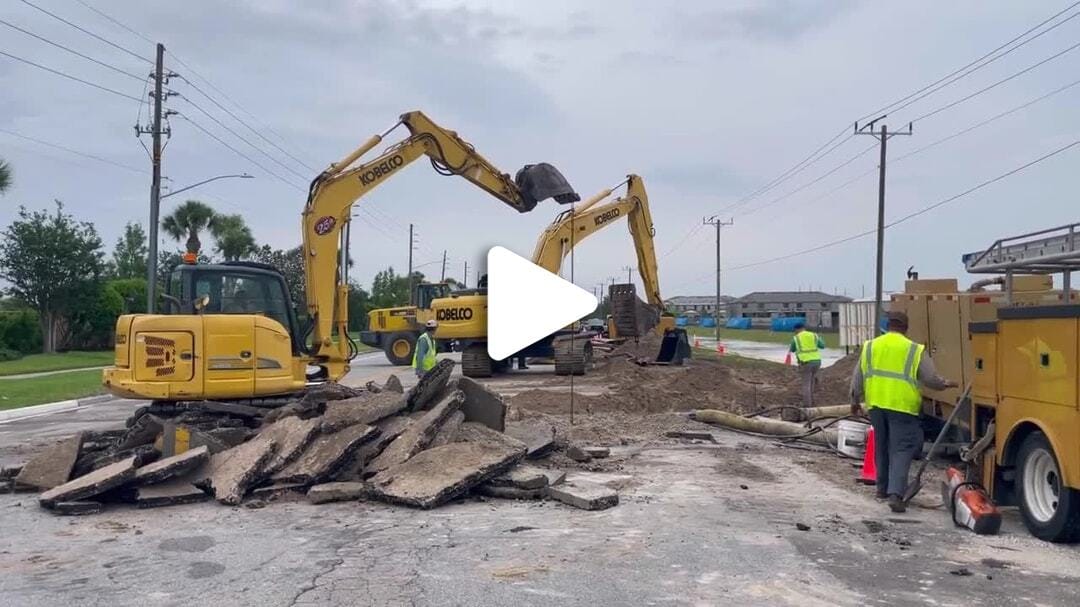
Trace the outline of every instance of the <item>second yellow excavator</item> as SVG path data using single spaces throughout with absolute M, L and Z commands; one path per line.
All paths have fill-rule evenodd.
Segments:
M 663 301 L 660 294 L 656 257 L 653 239 L 655 234 L 652 222 L 647 194 L 641 176 L 630 174 L 623 182 L 596 194 L 573 209 L 562 212 L 539 237 L 532 259 L 533 263 L 557 275 L 565 258 L 574 246 L 622 217 L 626 217 L 636 250 L 639 272 L 646 291 L 647 304 L 656 320 L 645 328 L 660 323 L 660 327 L 674 327 L 674 317 L 662 317 Z M 509 368 L 510 361 L 520 356 L 554 358 L 556 375 L 583 374 L 592 360 L 592 345 L 588 338 L 571 339 L 572 330 L 556 333 L 501 361 L 492 360 L 487 353 L 487 297 L 484 288 L 454 293 L 431 301 L 431 311 L 439 323 L 435 336 L 440 342 L 453 341 L 461 351 L 463 374 L 472 377 L 486 377 Z M 600 204 L 624 184 L 626 188 L 625 195 L 607 203 Z M 629 312 L 637 315 L 639 310 Z

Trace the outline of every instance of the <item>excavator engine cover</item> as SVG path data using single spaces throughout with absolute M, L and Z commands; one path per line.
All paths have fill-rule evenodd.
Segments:
M 537 203 L 548 198 L 553 198 L 558 204 L 568 204 L 580 201 L 580 196 L 576 193 L 562 174 L 553 166 L 547 163 L 541 163 L 532 165 L 527 165 L 517 172 L 514 180 L 529 205 L 525 211 L 533 210 Z

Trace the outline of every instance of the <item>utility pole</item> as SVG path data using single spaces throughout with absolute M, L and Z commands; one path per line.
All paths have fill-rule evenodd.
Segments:
M 445 281 L 446 272 L 447 252 L 445 249 L 444 252 L 442 262 L 442 266 L 440 282 Z
M 407 281 L 409 290 L 409 301 L 410 305 L 414 305 L 413 272 L 413 261 L 414 239 L 414 226 L 411 222 L 409 225 L 409 240 L 408 263 L 408 277 Z
M 907 131 L 889 131 L 886 125 L 882 124 L 878 132 L 874 131 L 875 123 L 886 116 L 881 116 L 860 127 L 856 121 L 853 132 L 857 135 L 868 135 L 877 138 L 880 143 L 879 184 L 877 234 L 875 301 L 873 333 L 875 337 L 880 329 L 882 307 L 883 287 L 884 222 L 885 210 L 886 168 L 886 156 L 887 140 L 893 136 L 900 135 L 908 136 L 912 135 L 912 123 L 909 122 Z
M 631 275 L 633 268 L 632 266 L 625 266 L 623 269 L 627 271 L 627 282 L 628 284 L 632 283 L 632 273 Z
M 462 288 L 467 288 L 468 268 L 468 264 L 467 260 L 464 260 L 464 263 Z
M 166 94 L 162 88 L 170 74 L 165 74 L 164 63 L 165 47 L 159 43 L 156 47 L 155 71 L 152 76 L 154 80 L 153 105 L 153 115 L 152 124 L 148 127 L 143 127 L 137 123 L 135 127 L 137 136 L 149 133 L 152 137 L 152 181 L 150 193 L 150 205 L 148 235 L 147 286 L 147 312 L 151 314 L 155 313 L 158 246 L 159 217 L 161 194 L 161 170 L 162 148 L 161 135 L 166 133 L 162 130 L 163 108 Z
M 721 328 L 719 320 L 721 305 L 721 228 L 724 226 L 729 226 L 733 225 L 733 219 L 724 221 L 715 216 L 707 218 L 703 218 L 703 225 L 715 225 L 716 237 L 716 288 L 714 318 L 716 322 L 715 332 L 717 341 L 719 344 Z

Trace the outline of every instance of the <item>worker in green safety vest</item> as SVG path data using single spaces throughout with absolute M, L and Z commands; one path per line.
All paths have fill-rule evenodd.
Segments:
M 802 399 L 803 407 L 808 408 L 814 406 L 814 390 L 817 385 L 817 376 L 821 366 L 821 351 L 825 346 L 824 342 L 819 335 L 806 329 L 804 323 L 799 322 L 794 325 L 795 332 L 788 351 L 795 354 L 800 372 L 801 377 Z
M 421 377 L 428 371 L 435 366 L 437 348 L 435 343 L 434 334 L 437 328 L 437 322 L 434 320 L 428 320 L 425 325 L 425 330 L 417 340 L 412 365 L 415 370 L 417 377 Z
M 874 430 L 877 498 L 887 500 L 892 512 L 904 512 L 906 508 L 902 496 L 906 493 L 910 468 L 913 458 L 923 448 L 923 432 L 919 418 L 922 402 L 920 385 L 936 390 L 955 387 L 959 384 L 938 375 L 930 358 L 925 352 L 925 346 L 907 338 L 908 318 L 906 314 L 897 311 L 887 313 L 887 333 L 863 344 L 860 354 L 859 364 L 855 366 L 851 383 L 852 415 L 858 415 L 863 411 L 859 403 L 865 403 Z

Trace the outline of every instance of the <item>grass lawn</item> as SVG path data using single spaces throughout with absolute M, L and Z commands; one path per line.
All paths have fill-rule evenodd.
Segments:
M 106 366 L 112 363 L 114 359 L 114 353 L 111 349 L 104 351 L 75 351 L 52 354 L 31 354 L 17 360 L 0 362 L 0 376 L 90 367 L 101 366 Z
M 763 329 L 756 329 L 744 330 L 721 328 L 720 333 L 722 339 L 732 339 L 773 343 L 789 343 L 793 336 L 792 332 L 775 332 Z M 699 326 L 686 327 L 689 336 L 706 337 L 711 338 L 715 337 L 715 328 L 703 328 Z M 839 335 L 835 333 L 819 333 L 828 348 L 839 348 Z
M 92 396 L 104 393 L 102 385 L 102 374 L 100 370 L 90 370 L 86 371 L 77 371 L 33 378 L 0 380 L 0 410 L 11 409 L 32 405 Z

